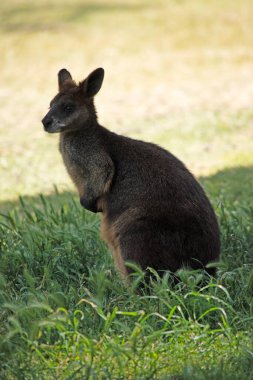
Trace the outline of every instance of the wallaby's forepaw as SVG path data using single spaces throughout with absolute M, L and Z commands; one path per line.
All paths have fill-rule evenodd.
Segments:
M 88 199 L 85 197 L 81 197 L 80 200 L 80 204 L 86 209 L 94 213 L 96 213 L 100 211 L 97 208 L 97 201 L 93 199 Z

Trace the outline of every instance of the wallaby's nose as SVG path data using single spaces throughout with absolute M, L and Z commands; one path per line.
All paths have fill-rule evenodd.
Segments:
M 51 117 L 45 116 L 42 120 L 43 125 L 45 130 L 47 131 L 50 127 L 52 125 L 52 121 L 53 121 Z

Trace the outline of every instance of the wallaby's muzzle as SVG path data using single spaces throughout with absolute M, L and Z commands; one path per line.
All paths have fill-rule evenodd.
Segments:
M 52 128 L 53 120 L 50 116 L 46 115 L 42 120 L 42 125 L 43 123 L 44 129 L 45 131 L 49 131 L 50 129 L 51 126 Z
M 53 117 L 48 114 L 42 119 L 43 127 L 44 125 L 44 130 L 49 133 L 53 133 L 60 132 L 61 130 L 62 125 L 61 125 L 56 121 L 54 117 Z

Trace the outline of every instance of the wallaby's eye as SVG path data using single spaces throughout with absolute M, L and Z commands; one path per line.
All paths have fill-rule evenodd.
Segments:
M 68 113 L 73 111 L 74 109 L 74 105 L 72 104 L 64 104 L 63 107 L 64 111 L 68 112 Z

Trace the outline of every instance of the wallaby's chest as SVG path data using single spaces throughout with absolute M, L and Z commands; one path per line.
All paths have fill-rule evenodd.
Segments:
M 81 166 L 80 159 L 79 148 L 77 144 L 75 144 L 75 141 L 70 141 L 72 140 L 68 139 L 61 138 L 60 140 L 59 149 L 63 159 L 63 161 L 65 165 L 70 176 L 74 179 L 73 176 L 76 176 L 80 170 L 82 165 Z
M 74 165 L 78 163 L 79 147 L 75 140 L 62 137 L 60 139 L 59 149 L 62 156 L 65 164 L 69 166 L 70 165 Z
M 80 141 L 78 143 L 78 140 L 73 138 L 65 138 L 61 136 L 60 140 L 59 149 L 63 159 L 63 161 L 70 176 L 77 188 L 80 194 L 83 190 L 85 181 L 86 165 L 84 157 L 81 150 Z

